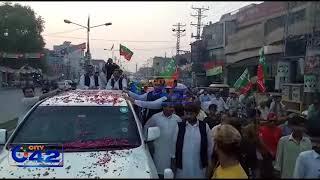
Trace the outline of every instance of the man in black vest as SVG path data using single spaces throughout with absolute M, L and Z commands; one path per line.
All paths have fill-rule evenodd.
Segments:
M 127 83 L 126 79 L 121 76 L 121 71 L 120 69 L 116 69 L 115 71 L 114 69 L 113 77 L 110 78 L 108 82 L 106 88 L 108 90 L 122 90 L 127 89 Z
M 108 63 L 106 63 L 104 68 L 105 72 L 104 72 L 106 75 L 107 82 L 109 81 L 111 77 L 114 72 L 115 69 L 120 69 L 120 67 L 115 63 L 113 61 L 110 57 L 107 62 Z
M 185 112 L 184 121 L 178 123 L 178 127 L 179 127 L 176 146 L 175 161 L 175 165 L 174 169 L 176 178 L 208 178 L 209 176 L 207 169 L 211 162 L 210 161 L 213 149 L 213 143 L 211 131 L 208 125 L 204 122 L 197 119 L 197 115 L 200 107 L 195 104 L 186 104 L 184 110 Z
M 82 89 L 98 89 L 100 86 L 100 77 L 95 74 L 94 73 L 94 67 L 92 65 L 88 65 L 86 68 L 86 73 L 80 77 L 79 88 Z

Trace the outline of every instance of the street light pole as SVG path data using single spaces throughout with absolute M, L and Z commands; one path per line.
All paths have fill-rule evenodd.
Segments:
M 87 31 L 87 46 L 86 59 L 85 64 L 90 64 L 91 57 L 90 48 L 90 41 L 89 43 L 90 37 L 90 29 L 93 28 L 103 26 L 108 26 L 113 24 L 111 23 L 106 23 L 94 26 L 90 26 L 90 16 L 88 16 L 87 26 L 84 26 L 80 24 L 69 21 L 71 20 L 66 20 L 65 18 L 64 22 L 68 24 L 72 24 L 85 28 Z
M 90 16 L 88 16 L 87 29 L 87 55 L 86 53 L 87 58 L 88 62 L 89 60 L 88 65 L 91 59 L 90 48 L 89 43 L 90 37 L 89 39 L 90 29 Z

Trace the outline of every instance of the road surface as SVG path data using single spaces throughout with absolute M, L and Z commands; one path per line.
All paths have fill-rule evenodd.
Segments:
M 23 97 L 23 93 L 21 89 L 0 89 L 0 124 L 14 119 L 22 115 L 24 112 L 25 111 L 22 103 L 21 102 L 21 101 Z M 40 95 L 41 92 L 40 89 L 36 89 L 36 94 L 39 95 Z

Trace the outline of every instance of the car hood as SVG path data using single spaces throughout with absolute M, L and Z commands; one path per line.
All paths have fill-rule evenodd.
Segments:
M 143 146 L 137 148 L 126 150 L 121 150 L 89 152 L 64 152 L 64 163 L 63 167 L 19 167 L 8 164 L 8 155 L 11 153 L 5 149 L 1 152 L 0 159 L 0 178 L 130 178 L 157 178 L 148 163 L 149 161 L 147 157 L 146 152 Z

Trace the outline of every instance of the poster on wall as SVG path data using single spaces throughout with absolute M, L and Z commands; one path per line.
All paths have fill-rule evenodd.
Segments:
M 317 86 L 317 82 L 316 78 L 317 79 L 315 75 L 304 75 L 304 92 L 316 92 Z
M 288 62 L 280 61 L 279 63 L 278 61 L 277 72 L 277 76 L 282 77 L 289 77 L 289 69 L 290 63 Z
M 275 89 L 278 90 L 282 89 L 282 87 L 283 89 L 282 84 L 290 82 L 288 80 L 290 79 L 287 77 L 276 76 L 275 79 Z
M 307 74 L 315 74 L 319 75 L 320 73 L 320 50 L 318 49 L 312 48 L 308 48 L 306 54 L 305 62 L 304 67 L 304 73 Z

